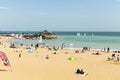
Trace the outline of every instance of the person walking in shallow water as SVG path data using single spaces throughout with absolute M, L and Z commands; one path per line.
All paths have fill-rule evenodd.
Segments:
M 107 48 L 107 52 L 109 53 L 110 52 L 110 48 Z

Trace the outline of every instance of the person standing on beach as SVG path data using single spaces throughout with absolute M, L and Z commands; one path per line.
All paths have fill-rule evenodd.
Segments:
M 106 49 L 104 47 L 104 52 L 106 52 Z
M 39 46 L 39 44 L 37 44 L 35 45 L 35 49 L 36 51 Z
M 119 62 L 119 55 L 117 55 L 117 62 Z
M 65 47 L 65 43 L 62 43 L 61 49 L 64 49 Z
M 19 59 L 21 56 L 21 52 L 19 55 Z
M 116 56 L 114 55 L 116 54 L 112 54 L 112 60 L 114 60 Z

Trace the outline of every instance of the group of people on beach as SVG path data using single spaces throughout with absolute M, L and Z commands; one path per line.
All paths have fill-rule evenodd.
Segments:
M 110 58 L 109 56 L 107 60 L 108 61 L 114 60 L 115 62 L 119 62 L 120 58 L 118 53 L 117 57 L 115 54 L 112 54 Z
M 76 74 L 84 76 L 88 74 L 82 70 L 84 69 L 82 69 L 80 71 L 79 67 L 76 71 Z
M 107 50 L 108 54 L 110 52 L 110 48 L 108 46 Z M 104 48 L 104 53 L 106 50 L 106 48 Z

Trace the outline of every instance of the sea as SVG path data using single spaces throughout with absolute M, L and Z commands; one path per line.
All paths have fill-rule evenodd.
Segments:
M 82 49 L 84 47 L 90 47 L 88 48 L 95 50 L 93 49 L 98 50 L 103 50 L 105 47 L 105 49 L 110 48 L 112 50 L 120 50 L 120 32 L 104 32 L 100 31 L 102 32 L 92 31 L 50 31 L 53 33 L 57 36 L 57 39 L 47 40 L 42 40 L 45 44 L 45 46 L 49 46 L 62 47 L 60 46 L 64 43 L 65 44 L 65 48 L 78 49 Z M 20 39 L 16 40 L 24 44 L 25 45 L 29 45 L 38 43 L 39 39 L 39 38 L 34 40 L 32 39 Z M 24 33 L 33 34 L 37 34 L 41 31 L 6 31 L 8 32 L 2 31 L 4 32 L 0 32 L 0 34 L 17 33 Z

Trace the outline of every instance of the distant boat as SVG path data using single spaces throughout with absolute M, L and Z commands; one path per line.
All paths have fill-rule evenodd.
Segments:
M 84 36 L 86 36 L 86 33 L 84 33 Z
M 40 36 L 39 39 L 38 44 L 43 45 L 45 44 L 42 39 L 42 36 Z
M 36 40 L 38 38 L 32 38 L 32 40 Z
M 73 43 L 70 43 L 69 46 L 69 48 L 73 48 Z
M 77 36 L 80 36 L 80 33 L 77 33 Z
M 42 36 L 40 36 L 39 41 L 38 43 L 42 43 Z
M 22 39 L 23 37 L 23 35 L 21 33 L 19 36 L 19 39 Z
M 94 35 L 95 34 L 92 34 L 92 38 Z

